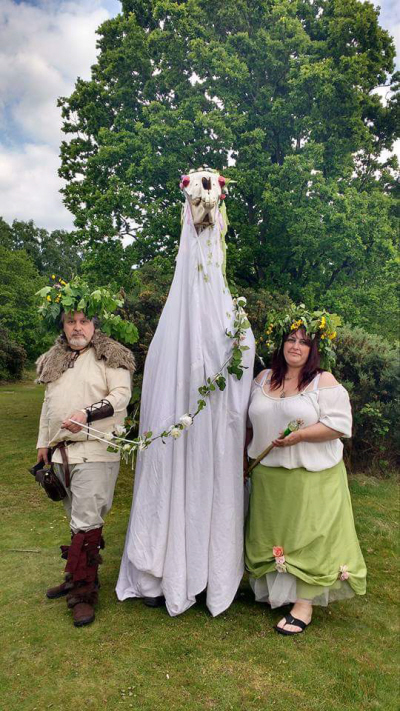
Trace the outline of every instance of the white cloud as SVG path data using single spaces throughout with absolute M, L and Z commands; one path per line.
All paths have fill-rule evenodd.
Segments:
M 9 224 L 15 219 L 28 220 L 33 219 L 37 226 L 44 227 L 50 230 L 57 229 L 71 229 L 73 225 L 71 213 L 63 206 L 59 192 L 62 182 L 57 173 L 59 163 L 58 150 L 46 145 L 26 144 L 15 151 L 0 145 L 0 214 Z
M 88 80 L 90 76 L 90 68 L 96 59 L 96 30 L 102 22 L 120 12 L 121 6 L 119 0 L 23 0 L 19 2 L 12 0 L 0 0 L 0 215 L 9 222 L 15 218 L 27 220 L 34 219 L 37 225 L 52 229 L 59 227 L 73 229 L 73 217 L 63 205 L 59 192 L 62 182 L 57 173 L 60 163 L 58 155 L 62 137 L 60 112 L 57 106 L 57 97 L 70 95 L 78 76 Z M 380 22 L 395 38 L 398 48 L 400 40 L 400 20 L 396 14 L 397 0 L 373 0 L 374 4 L 381 6 Z
M 100 24 L 121 10 L 117 0 L 83 0 L 67 2 L 56 0 L 37 0 L 35 4 L 24 1 L 18 4 L 12 0 L 2 0 L 0 13 L 0 129 L 2 137 L 0 144 L 0 171 L 2 190 L 0 196 L 0 214 L 6 219 L 34 219 L 40 226 L 73 228 L 73 217 L 63 205 L 59 190 L 62 184 L 57 174 L 59 164 L 58 151 L 62 139 L 60 111 L 57 106 L 57 97 L 71 94 L 78 76 L 88 80 L 90 76 L 90 68 L 96 59 L 96 30 Z
M 394 44 L 396 49 L 397 61 L 397 68 L 399 68 L 400 36 L 400 5 L 398 0 L 369 0 L 375 7 L 380 9 L 379 20 L 380 25 L 387 30 L 394 40 Z

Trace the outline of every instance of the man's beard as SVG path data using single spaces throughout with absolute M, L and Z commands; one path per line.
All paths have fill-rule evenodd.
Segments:
M 83 336 L 71 336 L 68 341 L 69 345 L 75 347 L 85 347 L 89 344 L 91 339 L 86 337 L 86 336 L 81 335 Z

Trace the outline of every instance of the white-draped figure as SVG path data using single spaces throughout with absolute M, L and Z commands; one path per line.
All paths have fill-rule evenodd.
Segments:
M 178 439 L 155 440 L 147 450 L 138 453 L 132 508 L 116 592 L 119 599 L 164 596 L 169 615 L 179 615 L 196 602 L 195 596 L 207 588 L 206 603 L 213 616 L 226 610 L 233 600 L 243 573 L 243 453 L 247 409 L 253 372 L 254 339 L 249 327 L 244 343 L 250 348 L 243 353 L 244 373 L 240 380 L 225 371 L 226 387 L 223 391 L 216 389 L 207 399 L 207 405 Z M 233 332 L 234 309 L 231 295 L 224 279 L 223 268 L 225 255 L 223 231 L 224 223 L 218 206 L 225 180 L 215 172 L 199 171 L 184 177 L 183 186 L 186 198 L 180 244 L 173 282 L 146 359 L 143 382 L 139 433 L 151 430 L 154 435 L 166 430 L 186 413 L 195 413 L 200 396 L 197 388 L 219 371 L 232 352 L 232 339 L 226 335 L 226 330 Z M 216 204 L 210 210 L 210 200 Z

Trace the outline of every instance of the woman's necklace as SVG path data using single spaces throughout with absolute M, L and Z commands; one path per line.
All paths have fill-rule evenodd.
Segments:
M 280 395 L 280 399 L 284 399 L 286 397 L 285 390 L 285 386 L 283 386 L 283 389 Z M 285 377 L 284 380 L 285 381 L 293 380 L 296 376 L 293 376 L 289 377 Z

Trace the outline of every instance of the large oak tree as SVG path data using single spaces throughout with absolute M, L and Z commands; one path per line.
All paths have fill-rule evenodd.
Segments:
M 337 308 L 343 296 L 360 286 L 363 298 L 382 281 L 382 267 L 391 285 L 393 280 L 395 226 L 394 193 L 396 162 L 393 158 L 382 160 L 382 152 L 391 151 L 399 123 L 398 76 L 392 75 L 394 52 L 393 40 L 379 24 L 378 12 L 371 3 L 354 0 L 122 0 L 122 13 L 99 27 L 99 54 L 89 82 L 78 79 L 72 96 L 60 100 L 66 136 L 61 148 L 62 164 L 60 174 L 66 179 L 65 202 L 75 215 L 79 239 L 93 250 L 100 241 L 103 247 L 129 234 L 134 239 L 124 258 L 137 265 L 152 259 L 158 253 L 173 256 L 180 230 L 179 174 L 204 163 L 221 170 L 234 181 L 229 202 L 229 277 L 238 284 L 286 290 L 293 298 Z M 386 85 L 386 102 L 376 89 Z

